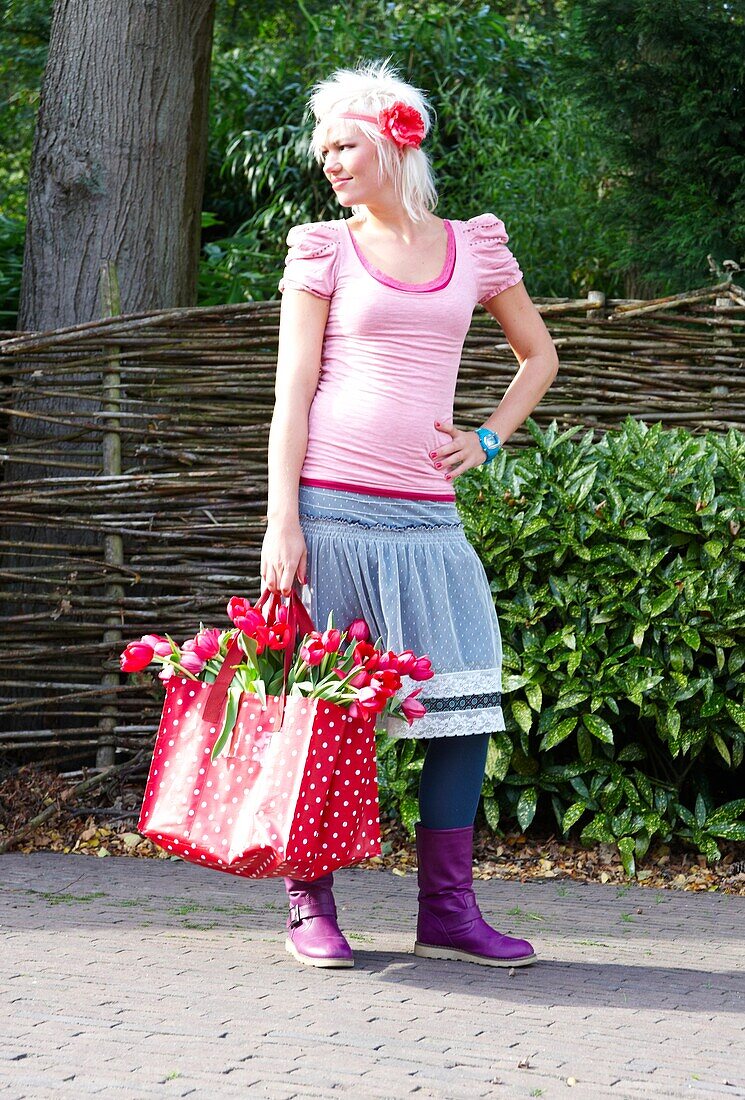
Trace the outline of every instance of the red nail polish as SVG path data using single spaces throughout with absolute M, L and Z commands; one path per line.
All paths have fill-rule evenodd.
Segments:
M 441 463 L 436 463 L 436 468 L 439 469 L 443 466 L 442 465 Z
M 436 452 L 430 452 L 430 456 L 431 458 L 435 458 L 436 456 Z

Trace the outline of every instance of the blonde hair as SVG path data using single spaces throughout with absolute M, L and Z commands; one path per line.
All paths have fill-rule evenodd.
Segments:
M 389 57 L 381 61 L 360 63 L 353 69 L 337 69 L 329 79 L 314 84 L 308 103 L 308 110 L 316 120 L 309 148 L 319 164 L 323 161 L 322 149 L 330 119 L 345 110 L 375 115 L 398 100 L 416 109 L 424 119 L 425 137 L 430 131 L 434 112 L 423 93 L 400 78 Z M 427 153 L 422 148 L 408 147 L 401 149 L 388 138 L 379 133 L 374 123 L 358 120 L 344 120 L 347 124 L 357 126 L 377 147 L 379 180 L 391 179 L 398 197 L 412 220 L 421 221 L 436 207 L 438 199 L 431 162 Z M 366 206 L 352 206 L 352 212 L 365 214 Z

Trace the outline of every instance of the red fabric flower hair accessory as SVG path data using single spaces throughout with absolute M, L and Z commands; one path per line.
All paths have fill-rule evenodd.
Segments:
M 376 125 L 380 133 L 392 141 L 400 148 L 410 147 L 419 148 L 425 136 L 425 125 L 423 117 L 417 109 L 401 101 L 397 101 L 382 109 L 377 116 L 352 112 L 342 112 L 340 117 L 370 122 Z

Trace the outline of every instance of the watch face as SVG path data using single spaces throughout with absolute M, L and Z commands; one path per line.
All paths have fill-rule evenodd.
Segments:
M 497 445 L 497 441 L 495 435 L 491 432 L 485 433 L 484 439 L 487 445 L 493 447 Z

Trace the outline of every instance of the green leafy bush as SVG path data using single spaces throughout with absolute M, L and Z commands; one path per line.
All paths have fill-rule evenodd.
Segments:
M 20 290 L 24 241 L 25 237 L 25 220 L 20 218 L 11 218 L 0 212 L 0 254 L 2 258 L 0 265 L 0 329 L 11 330 L 15 328 L 17 316 L 17 306 Z
M 227 292 L 255 300 L 276 296 L 287 231 L 293 223 L 336 218 L 345 214 L 307 150 L 312 128 L 304 113 L 307 96 L 314 82 L 360 59 L 393 58 L 404 78 L 427 90 L 437 111 L 437 122 L 429 142 L 440 194 L 439 215 L 463 219 L 491 209 L 504 220 L 523 269 L 531 272 L 531 293 L 561 295 L 601 283 L 608 295 L 621 289 L 622 281 L 609 282 L 597 268 L 597 238 L 604 230 L 596 184 L 602 169 L 602 135 L 595 131 L 586 111 L 575 110 L 569 93 L 558 93 L 551 79 L 551 34 L 484 5 L 454 8 L 442 0 L 415 0 L 405 5 L 382 0 L 361 0 L 355 6 L 333 3 L 318 8 L 302 23 L 287 26 L 285 13 L 269 19 L 265 32 L 229 49 L 217 49 L 213 61 L 211 114 L 205 205 L 225 228 L 219 241 L 209 231 L 200 274 L 200 303 L 212 304 Z
M 745 592 L 741 527 L 744 511 L 745 433 L 693 435 L 684 429 L 666 430 L 631 419 L 593 443 L 593 432 L 574 427 L 559 434 L 555 420 L 544 433 L 530 417 L 526 423 L 536 445 L 514 455 L 504 452 L 489 467 L 471 471 L 456 482 L 459 508 L 468 536 L 482 560 L 493 592 L 503 639 L 503 704 L 507 729 L 492 736 L 482 794 L 485 819 L 495 831 L 502 821 L 516 821 L 522 830 L 532 825 L 540 802 L 549 806 L 563 834 L 581 823 L 581 842 L 615 842 L 629 876 L 653 840 L 683 839 L 713 862 L 721 857 L 716 839 L 745 841 L 745 799 L 737 797 L 745 744 Z M 424 747 L 406 742 L 396 748 L 381 741 L 381 798 L 410 826 Z

